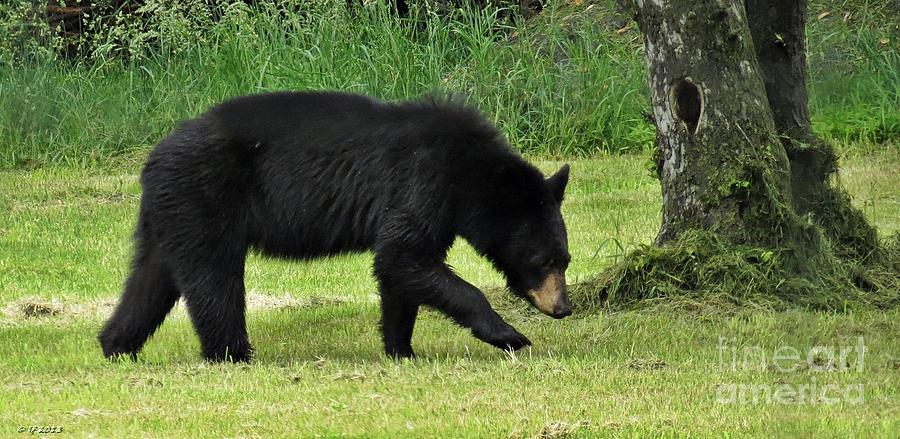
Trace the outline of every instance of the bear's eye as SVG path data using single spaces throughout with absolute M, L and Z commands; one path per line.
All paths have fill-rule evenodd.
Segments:
M 556 260 L 552 259 L 547 259 L 542 262 L 540 266 L 544 269 L 548 269 L 554 266 Z

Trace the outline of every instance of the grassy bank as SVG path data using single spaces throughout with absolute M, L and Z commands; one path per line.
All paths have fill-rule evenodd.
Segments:
M 522 151 L 556 156 L 644 150 L 653 143 L 654 133 L 641 112 L 648 110 L 639 33 L 610 12 L 610 2 L 572 6 L 562 2 L 551 4 L 541 16 L 526 22 L 497 21 L 498 10 L 459 10 L 448 16 L 422 11 L 413 18 L 399 19 L 375 3 L 348 13 L 342 3 L 296 8 L 289 2 L 249 9 L 242 1 L 217 11 L 217 20 L 193 9 L 151 13 L 150 28 L 135 29 L 124 24 L 88 43 L 83 62 L 69 62 L 36 49 L 15 58 L 13 52 L 0 53 L 0 168 L 34 167 L 49 163 L 88 164 L 152 145 L 179 120 L 195 116 L 211 104 L 234 95 L 284 89 L 337 89 L 364 93 L 387 99 L 407 98 L 435 92 L 463 93 L 499 125 L 514 145 Z M 900 57 L 897 14 L 887 2 L 812 1 L 809 35 L 812 115 L 817 132 L 840 143 L 855 142 L 874 144 L 897 139 L 900 132 Z M 821 10 L 831 14 L 819 20 Z
M 394 363 L 383 358 L 377 329 L 378 309 L 369 254 L 347 255 L 296 264 L 254 256 L 248 264 L 249 330 L 258 352 L 255 362 L 248 366 L 208 365 L 199 360 L 199 346 L 181 305 L 148 344 L 139 363 L 110 364 L 103 360 L 95 335 L 117 296 L 128 263 L 129 239 L 139 197 L 136 175 L 141 154 L 106 163 L 102 168 L 45 167 L 35 170 L 0 171 L 0 224 L 0 436 L 13 436 L 19 426 L 59 426 L 72 436 L 234 436 L 251 437 L 327 435 L 536 437 L 593 436 L 698 436 L 801 435 L 890 437 L 900 424 L 899 311 L 861 310 L 837 314 L 746 308 L 662 306 L 636 311 L 579 312 L 562 322 L 546 318 L 498 290 L 502 279 L 461 241 L 451 251 L 450 262 L 464 278 L 489 291 L 490 300 L 504 317 L 534 341 L 535 346 L 512 357 L 488 347 L 431 311 L 421 316 L 413 342 L 421 358 L 414 362 Z M 659 184 L 642 170 L 643 158 L 617 155 L 572 161 L 573 175 L 563 211 L 571 238 L 570 282 L 592 277 L 636 245 L 651 240 L 659 222 Z M 877 153 L 852 153 L 844 158 L 842 180 L 870 220 L 886 235 L 900 231 L 900 180 L 895 179 L 900 160 L 895 148 Z M 846 356 L 847 370 L 831 370 L 843 363 L 814 347 L 853 348 L 862 336 L 866 349 L 861 370 L 856 367 L 859 354 Z M 797 349 L 802 360 L 774 363 L 776 349 Z M 558 168 L 559 161 L 538 161 L 545 173 Z M 776 398 L 770 394 L 780 388 L 796 394 Z

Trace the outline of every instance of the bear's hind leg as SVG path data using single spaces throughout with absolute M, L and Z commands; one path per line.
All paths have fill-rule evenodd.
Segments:
M 245 317 L 245 296 L 243 274 L 243 257 L 239 260 L 221 264 L 208 262 L 203 264 L 204 268 L 180 270 L 179 274 L 188 311 L 200 340 L 204 357 L 210 361 L 217 362 L 223 361 L 246 362 L 252 358 L 252 349 L 247 336 Z
M 105 324 L 99 336 L 104 355 L 108 358 L 126 355 L 134 359 L 146 341 L 158 328 L 179 297 L 180 293 L 173 280 L 171 272 L 159 258 L 157 249 L 148 247 L 139 243 L 131 273 L 125 285 L 123 294 L 112 316 Z

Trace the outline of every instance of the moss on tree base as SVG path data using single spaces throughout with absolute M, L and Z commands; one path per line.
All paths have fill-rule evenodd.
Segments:
M 792 202 L 795 210 L 799 215 L 806 216 L 835 244 L 833 248 L 835 254 L 843 258 L 864 259 L 877 250 L 879 245 L 875 228 L 869 225 L 862 212 L 852 206 L 850 196 L 837 184 L 838 168 L 838 159 L 833 146 L 812 134 L 808 122 L 801 127 L 791 128 L 796 133 L 791 136 L 782 136 L 781 140 L 790 161 Z M 797 106 L 805 109 L 805 104 Z
M 781 255 L 766 248 L 734 244 L 721 236 L 708 231 L 688 230 L 676 239 L 662 246 L 644 246 L 628 255 L 625 259 L 593 279 L 572 287 L 571 298 L 581 311 L 609 307 L 637 307 L 655 304 L 661 301 L 675 305 L 703 303 L 729 306 L 755 306 L 776 309 L 797 307 L 820 310 L 839 311 L 863 307 L 885 308 L 900 305 L 900 233 L 886 240 L 880 250 L 865 260 L 848 260 L 830 257 L 818 266 L 814 279 L 798 274 Z

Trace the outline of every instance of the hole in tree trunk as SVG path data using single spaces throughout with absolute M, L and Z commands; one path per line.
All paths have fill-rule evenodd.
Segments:
M 684 123 L 690 133 L 695 134 L 697 133 L 701 116 L 703 111 L 703 97 L 698 87 L 687 78 L 685 78 L 676 82 L 670 93 L 670 105 L 676 117 Z

